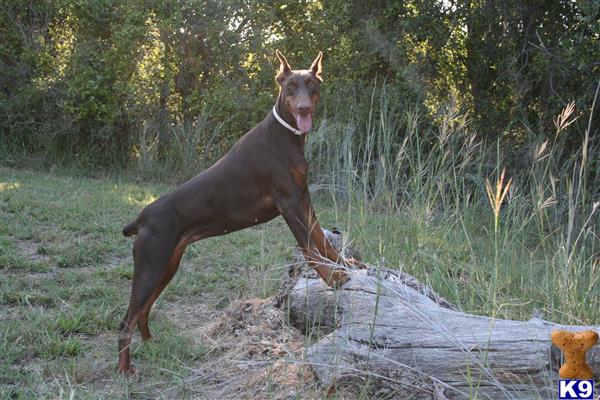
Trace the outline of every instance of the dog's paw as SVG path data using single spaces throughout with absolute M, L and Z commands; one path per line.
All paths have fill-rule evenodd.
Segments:
M 354 258 L 348 258 L 344 261 L 346 261 L 346 263 L 353 267 L 357 269 L 368 269 L 368 266 L 364 263 Z
M 331 273 L 329 278 L 327 282 L 328 286 L 332 287 L 332 288 L 336 289 L 342 286 L 350 280 L 350 278 L 349 274 L 343 271 L 339 270 L 336 270 Z
M 126 368 L 118 368 L 118 374 L 125 378 L 136 379 L 140 376 L 137 369 L 130 366 Z

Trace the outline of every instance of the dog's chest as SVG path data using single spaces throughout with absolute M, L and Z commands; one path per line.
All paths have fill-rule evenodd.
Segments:
M 306 186 L 307 180 L 307 166 L 305 162 L 302 166 L 302 164 L 293 166 L 292 165 L 291 172 L 294 182 L 298 187 L 303 188 Z

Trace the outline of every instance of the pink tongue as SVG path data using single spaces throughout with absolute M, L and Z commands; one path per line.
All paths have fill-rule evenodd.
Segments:
M 312 116 L 313 115 L 309 114 L 305 116 L 296 115 L 296 120 L 298 129 L 302 132 L 304 133 L 308 132 L 311 128 L 312 124 Z

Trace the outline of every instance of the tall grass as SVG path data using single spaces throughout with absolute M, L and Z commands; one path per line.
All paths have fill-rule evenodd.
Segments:
M 532 150 L 516 163 L 507 157 L 499 143 L 487 143 L 470 130 L 468 116 L 460 111 L 460 105 L 453 100 L 439 113 L 435 129 L 423 124 L 420 111 L 392 101 L 384 86 L 373 90 L 366 120 L 355 116 L 346 122 L 326 118 L 310 137 L 308 147 L 313 182 L 332 198 L 337 218 L 364 251 L 368 262 L 383 261 L 389 266 L 406 269 L 470 312 L 477 312 L 511 318 L 529 318 L 534 309 L 542 310 L 546 318 L 568 323 L 600 321 L 600 249 L 598 226 L 598 157 L 592 157 L 599 149 L 590 147 L 591 112 L 580 153 L 576 157 L 567 159 L 562 155 L 566 136 L 574 134 L 576 110 L 569 104 L 555 121 L 556 131 L 553 140 L 542 138 L 532 143 Z
M 581 124 L 575 124 L 578 113 L 570 103 L 556 119 L 554 134 L 532 140 L 528 152 L 521 152 L 515 162 L 514 149 L 505 149 L 499 142 L 487 143 L 484 134 L 471 131 L 468 115 L 461 111 L 461 106 L 454 98 L 434 117 L 435 123 L 426 122 L 422 112 L 391 95 L 383 84 L 374 87 L 364 104 L 355 104 L 351 111 L 338 119 L 325 117 L 307 142 L 307 154 L 312 171 L 311 184 L 332 202 L 335 222 L 349 230 L 349 235 L 363 251 L 367 262 L 382 262 L 391 267 L 406 269 L 468 311 L 511 318 L 529 318 L 535 309 L 541 310 L 547 318 L 566 323 L 597 322 L 600 316 L 600 279 L 598 216 L 600 177 L 600 161 L 590 139 L 592 113 L 580 134 Z M 138 170 L 155 179 L 187 179 L 211 164 L 220 150 L 216 144 L 220 127 L 210 123 L 210 111 L 205 109 L 195 123 L 170 126 L 170 142 L 159 151 L 157 132 L 150 127 L 141 132 L 137 149 Z M 569 134 L 584 137 L 580 152 L 574 157 L 566 158 L 564 150 Z
M 205 108 L 193 122 L 181 122 L 168 126 L 168 131 L 162 140 L 169 139 L 161 145 L 160 140 L 161 136 L 157 125 L 149 122 L 145 123 L 138 138 L 134 156 L 138 172 L 145 176 L 161 180 L 177 177 L 178 180 L 187 180 L 210 165 L 215 158 L 214 153 L 218 151 L 215 141 L 221 130 L 222 124 L 212 124 L 210 120 L 211 111 Z

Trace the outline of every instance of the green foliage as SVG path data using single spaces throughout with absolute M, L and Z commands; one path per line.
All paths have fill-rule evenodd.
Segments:
M 492 143 L 498 139 L 512 151 L 553 133 L 552 117 L 573 99 L 581 122 L 587 117 L 599 74 L 597 43 L 600 36 L 600 5 L 596 2 L 559 0 L 439 2 L 403 1 L 312 1 L 271 3 L 203 0 L 176 0 L 134 3 L 121 0 L 60 0 L 48 2 L 3 1 L 0 22 L 0 110 L 3 153 L 43 155 L 48 161 L 88 165 L 142 165 L 142 171 L 154 170 L 168 160 L 166 170 L 188 176 L 190 170 L 213 162 L 238 138 L 264 116 L 275 98 L 273 49 L 282 48 L 296 68 L 306 68 L 319 48 L 325 51 L 325 79 L 323 109 L 343 119 L 368 120 L 368 89 L 375 82 L 387 82 L 387 92 L 403 103 L 422 109 L 422 124 L 439 120 L 438 110 L 452 96 L 471 117 L 473 128 Z M 191 135 L 185 142 L 194 142 L 193 155 L 202 160 L 191 166 L 181 161 L 179 132 Z M 564 141 L 566 158 L 578 149 L 583 136 L 574 134 Z M 591 144 L 597 143 L 597 117 L 592 123 Z

